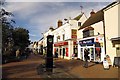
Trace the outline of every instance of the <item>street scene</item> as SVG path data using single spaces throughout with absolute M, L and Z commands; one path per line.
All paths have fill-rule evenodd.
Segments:
M 91 1 L 70 1 L 54 1 L 56 2 L 50 1 L 27 1 L 29 0 L 23 1 L 16 1 L 14 0 L 10 1 L 6 0 L 6 1 L 2 0 L 0 3 L 1 6 L 0 13 L 1 14 L 0 19 L 1 23 L 0 28 L 0 57 L 1 61 L 0 68 L 1 73 L 0 78 L 3 80 L 8 79 L 16 79 L 14 80 L 21 79 L 19 80 L 28 79 L 34 79 L 34 80 L 38 79 L 43 80 L 50 79 L 57 80 L 61 79 L 62 80 L 67 79 L 84 80 L 95 79 L 116 80 L 120 80 L 120 24 L 119 22 L 120 18 L 119 14 L 120 14 L 120 0 L 102 1 L 100 2 L 91 0 Z

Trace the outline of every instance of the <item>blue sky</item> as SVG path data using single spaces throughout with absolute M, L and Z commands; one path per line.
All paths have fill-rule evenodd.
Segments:
M 87 17 L 91 16 L 89 14 L 92 9 L 94 9 L 95 12 L 101 9 L 107 5 L 111 3 L 112 2 L 7 2 L 6 6 L 5 7 L 8 11 L 13 12 L 15 21 L 16 21 L 16 25 L 15 26 L 23 27 L 24 28 L 28 29 L 30 33 L 29 32 L 30 36 L 30 40 L 35 41 L 37 41 L 41 39 L 42 38 L 42 34 L 40 33 L 43 33 L 48 30 L 50 26 L 53 26 L 55 29 L 57 26 L 57 21 L 60 20 L 64 20 L 64 18 L 69 18 L 69 17 L 73 18 L 80 14 L 81 10 L 80 6 L 83 6 L 83 11 L 86 15 Z

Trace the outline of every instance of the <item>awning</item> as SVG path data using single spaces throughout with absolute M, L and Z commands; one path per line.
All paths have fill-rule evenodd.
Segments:
M 79 30 L 89 26 L 96 23 L 104 20 L 104 14 L 102 10 L 99 11 L 93 15 L 89 17 L 79 29 Z

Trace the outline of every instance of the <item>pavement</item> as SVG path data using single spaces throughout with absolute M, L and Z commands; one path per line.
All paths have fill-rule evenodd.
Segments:
M 29 58 L 20 62 L 13 62 L 1 65 L 0 67 L 2 67 L 2 77 L 5 78 L 38 78 L 38 79 L 42 78 L 42 79 L 43 80 L 43 78 L 66 78 L 66 79 L 69 78 L 69 79 L 76 78 L 105 78 L 103 79 L 109 78 L 110 80 L 110 78 L 114 80 L 116 79 L 120 80 L 120 71 L 117 67 L 113 67 L 111 66 L 109 70 L 104 70 L 104 69 L 102 64 L 96 64 L 92 62 L 89 62 L 89 66 L 90 67 L 86 68 L 83 67 L 84 61 L 80 60 L 72 59 L 73 60 L 62 59 L 60 58 L 54 59 L 54 66 L 53 71 L 52 73 L 48 72 L 46 72 L 46 71 L 42 64 L 46 63 L 45 62 L 44 58 L 43 57 L 39 55 L 34 55 L 32 54 L 28 57 Z

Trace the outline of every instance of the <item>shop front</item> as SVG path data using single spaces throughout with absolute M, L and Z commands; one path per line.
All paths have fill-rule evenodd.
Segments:
M 57 53 L 58 53 L 58 57 L 59 57 L 63 58 L 68 57 L 68 42 L 58 42 L 54 44 L 54 54 Z
M 65 42 L 60 42 L 54 43 L 54 50 L 53 50 L 55 55 L 55 53 L 58 53 L 58 57 L 67 59 L 71 59 L 73 53 L 74 53 L 76 57 L 77 55 L 77 47 L 76 42 L 70 41 L 63 41 Z M 72 42 L 74 44 L 69 43 Z M 72 49 L 72 50 L 71 51 L 71 49 Z
M 84 57 L 84 50 L 87 48 L 89 52 L 89 56 L 88 54 L 89 57 L 90 62 L 91 61 L 98 62 L 102 62 L 104 58 L 105 54 L 104 54 L 103 41 L 104 43 L 103 38 L 104 37 L 93 37 L 91 38 L 83 39 L 78 41 L 78 58 L 79 58 L 83 60 L 85 60 Z

